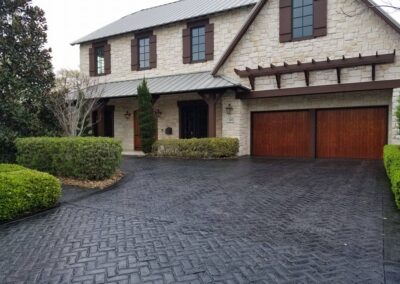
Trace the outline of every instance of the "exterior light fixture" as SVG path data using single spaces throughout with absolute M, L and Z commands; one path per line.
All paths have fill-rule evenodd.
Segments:
M 229 104 L 226 108 L 226 113 L 229 115 L 231 115 L 233 111 L 233 108 L 231 104 Z
M 161 109 L 156 109 L 154 112 L 154 113 L 156 117 L 156 118 L 160 118 L 162 114 L 163 113 L 159 110 Z
M 126 111 L 126 113 L 124 115 L 127 120 L 129 120 L 131 118 L 132 114 L 128 111 Z

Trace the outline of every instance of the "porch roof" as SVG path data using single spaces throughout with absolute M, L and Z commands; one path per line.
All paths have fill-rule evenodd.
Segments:
M 157 95 L 165 94 L 184 93 L 232 88 L 239 88 L 248 90 L 248 88 L 233 80 L 222 76 L 214 76 L 209 72 L 202 72 L 198 73 L 193 73 L 150 78 L 146 78 L 149 89 L 152 94 L 159 94 Z M 132 80 L 104 83 L 95 86 L 97 92 L 88 92 L 90 97 L 93 98 L 97 96 L 103 98 L 116 98 L 137 96 L 137 88 L 144 79 L 135 79 L 137 80 Z

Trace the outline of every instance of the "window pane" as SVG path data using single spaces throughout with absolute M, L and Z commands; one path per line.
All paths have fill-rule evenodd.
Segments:
M 195 29 L 192 29 L 192 37 L 196 37 L 200 34 L 198 34 L 199 32 L 197 28 L 193 28 Z
M 297 28 L 293 29 L 293 37 L 296 38 L 301 38 L 303 36 L 302 29 L 303 28 Z
M 304 6 L 308 5 L 312 5 L 314 0 L 303 0 L 303 4 Z
M 302 15 L 303 10 L 300 6 L 300 8 L 297 8 L 293 9 L 293 16 L 294 18 L 301 17 Z
M 204 36 L 205 34 L 205 29 L 206 28 L 202 27 L 200 28 L 199 29 L 199 36 Z
M 199 47 L 199 52 L 205 52 L 205 44 L 201 45 Z
M 313 17 L 311 16 L 306 16 L 308 17 L 304 17 L 303 20 L 303 26 L 311 26 L 313 23 Z
M 303 0 L 293 0 L 293 7 L 301 7 L 303 4 Z
M 203 52 L 199 53 L 199 60 L 205 60 L 205 54 L 206 53 Z
M 295 18 L 297 19 L 293 19 L 293 26 L 294 28 L 298 28 L 303 26 L 303 18 Z
M 313 13 L 313 7 L 314 6 L 311 5 L 303 7 L 303 16 L 305 16 L 312 15 Z
M 205 36 L 200 36 L 199 39 L 199 44 L 205 44 Z
M 305 37 L 312 36 L 313 34 L 313 27 L 311 26 L 307 26 L 309 27 L 304 27 L 303 30 L 303 36 Z
M 192 60 L 194 61 L 198 61 L 199 60 L 198 53 L 193 53 L 192 56 Z

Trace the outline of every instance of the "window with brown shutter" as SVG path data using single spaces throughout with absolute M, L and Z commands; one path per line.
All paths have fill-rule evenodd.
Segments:
M 131 42 L 131 67 L 132 71 L 136 71 L 152 69 L 157 67 L 157 38 L 155 34 L 154 36 L 152 31 L 143 32 L 135 34 L 135 38 Z
M 206 19 L 187 23 L 187 28 L 183 30 L 183 63 L 185 64 L 201 62 L 209 61 L 214 59 L 214 24 L 210 24 L 208 19 Z
M 97 43 L 93 43 L 91 48 L 89 48 L 89 72 L 90 76 L 101 76 L 111 74 L 111 46 L 105 42 L 101 42 Z
M 327 0 L 280 0 L 280 42 L 289 42 L 295 40 L 300 40 L 313 38 L 327 35 Z

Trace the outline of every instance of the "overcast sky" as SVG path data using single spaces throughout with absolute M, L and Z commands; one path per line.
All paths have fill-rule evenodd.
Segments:
M 75 69 L 79 69 L 79 50 L 78 46 L 71 47 L 70 43 L 77 39 L 90 33 L 99 28 L 136 11 L 147 8 L 175 1 L 171 0 L 33 0 L 33 4 L 39 6 L 45 11 L 48 24 L 48 37 L 49 45 L 53 51 L 53 64 L 56 71 L 62 68 Z M 400 2 L 400 0 L 386 0 L 395 3 Z M 400 19 L 400 15 L 396 18 Z

